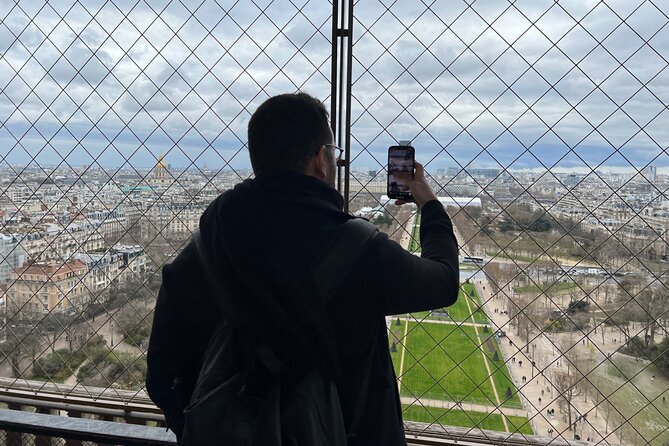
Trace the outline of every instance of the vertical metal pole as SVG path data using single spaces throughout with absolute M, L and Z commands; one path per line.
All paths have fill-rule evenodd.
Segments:
M 346 161 L 345 170 L 345 184 L 344 189 L 345 211 L 349 212 L 350 186 L 350 144 L 351 140 L 350 136 L 351 124 L 351 111 L 352 77 L 352 60 L 353 34 L 353 14 L 354 0 L 349 0 L 348 5 L 348 25 L 347 66 L 346 89 L 346 110 L 345 133 L 346 142 L 345 143 L 345 157 Z
M 346 17 L 346 0 L 343 0 L 341 4 L 340 26 L 339 30 L 338 49 L 339 64 L 338 71 L 338 96 L 337 96 L 339 104 L 338 113 L 338 124 L 339 122 L 337 137 L 338 144 L 345 150 L 343 158 L 344 163 L 339 163 L 338 168 L 338 180 L 339 191 L 344 193 L 344 210 L 348 213 L 348 197 L 341 187 L 341 168 L 345 166 L 349 158 L 348 157 L 347 147 L 342 143 L 342 132 L 345 128 L 346 124 L 343 119 L 342 115 L 344 108 L 343 104 L 344 96 L 346 93 L 344 89 L 344 80 L 343 75 L 345 59 L 343 53 L 343 46 L 344 32 L 343 23 Z
M 344 197 L 344 210 L 348 213 L 349 207 L 350 185 L 350 121 L 351 117 L 350 108 L 351 100 L 350 96 L 352 72 L 352 38 L 353 12 L 353 0 L 333 0 L 332 21 L 332 50 L 331 73 L 331 125 L 335 139 L 335 143 L 344 149 L 343 159 L 338 162 L 337 187 Z M 342 168 L 344 179 L 342 188 Z
M 331 76 L 330 74 L 331 82 L 331 107 L 330 111 L 331 127 L 336 139 L 337 122 L 336 119 L 337 114 L 337 71 L 338 53 L 337 49 L 338 39 L 338 19 L 339 15 L 338 6 L 338 0 L 333 0 L 332 13 L 332 25 L 331 48 Z

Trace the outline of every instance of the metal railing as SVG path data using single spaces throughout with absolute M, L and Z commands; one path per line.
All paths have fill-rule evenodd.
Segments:
M 162 267 L 182 248 L 210 200 L 251 174 L 246 148 L 246 124 L 251 113 L 267 96 L 300 89 L 319 96 L 329 106 L 337 143 L 346 150 L 337 182 L 350 212 L 367 216 L 405 248 L 419 252 L 420 214 L 385 201 L 387 146 L 411 139 L 435 189 L 448 207 L 460 243 L 463 281 L 459 302 L 451 308 L 388 318 L 389 346 L 397 373 L 408 437 L 477 442 L 559 444 L 579 440 L 595 444 L 661 445 L 669 441 L 669 336 L 669 292 L 667 288 L 668 166 L 669 6 L 657 0 L 574 2 L 399 1 L 322 3 L 314 1 L 223 2 L 125 2 L 108 0 L 94 5 L 80 0 L 61 3 L 10 2 L 0 5 L 0 306 L 2 310 L 0 345 L 5 404 L 30 382 L 30 407 L 43 396 L 67 405 L 74 394 L 94 411 L 99 398 L 130 407 L 144 404 L 145 354 Z

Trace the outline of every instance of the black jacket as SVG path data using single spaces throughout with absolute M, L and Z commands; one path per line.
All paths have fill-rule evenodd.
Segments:
M 422 258 L 412 255 L 382 234 L 376 237 L 327 308 L 334 328 L 341 369 L 338 386 L 346 423 L 350 423 L 357 400 L 364 399 L 364 410 L 357 436 L 351 445 L 405 445 L 397 384 L 389 352 L 385 316 L 426 310 L 451 305 L 457 298 L 459 285 L 458 250 L 451 222 L 442 205 L 436 200 L 423 205 L 421 224 Z M 246 275 L 277 289 L 286 289 L 299 294 L 299 279 L 289 273 L 291 266 L 284 263 L 271 240 L 286 235 L 297 257 L 303 259 L 307 268 L 318 260 L 333 233 L 340 225 L 352 217 L 342 211 L 343 200 L 340 194 L 315 177 L 283 172 L 246 181 L 219 196 L 204 213 L 200 221 L 201 238 L 218 258 L 216 262 L 224 277 Z M 221 316 L 209 293 L 193 247 L 190 243 L 163 271 L 163 281 L 157 303 L 147 359 L 148 363 L 147 390 L 156 404 L 168 413 L 170 403 L 165 397 L 174 377 L 181 377 L 188 395 L 195 382 L 208 341 Z M 271 316 L 237 283 L 231 284 L 251 311 L 250 316 L 264 322 L 261 326 L 271 325 Z M 281 329 L 269 329 L 272 340 L 284 348 L 290 364 L 299 364 L 300 354 Z

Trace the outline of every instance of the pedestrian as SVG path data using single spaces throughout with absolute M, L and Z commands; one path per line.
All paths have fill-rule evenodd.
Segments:
M 277 432 L 270 427 L 277 425 L 292 444 L 317 444 L 290 435 L 310 429 L 310 420 L 299 417 L 306 412 L 291 402 L 300 398 L 294 377 L 317 376 L 324 389 L 337 388 L 326 397 L 342 407 L 337 413 L 345 437 L 355 438 L 355 444 L 406 445 L 397 386 L 381 385 L 395 380 L 384 316 L 430 310 L 454 304 L 459 291 L 458 248 L 451 220 L 430 186 L 420 162 L 407 183 L 421 218 L 420 237 L 423 248 L 422 258 L 413 255 L 369 224 L 343 211 L 344 199 L 334 187 L 341 148 L 337 147 L 324 103 L 302 92 L 272 97 L 261 104 L 248 121 L 248 150 L 255 178 L 245 180 L 216 198 L 199 219 L 199 234 L 163 271 L 147 356 L 148 374 L 145 385 L 152 400 L 163 410 L 168 427 L 175 432 L 179 441 L 208 435 L 209 430 L 254 434 L 254 444 L 267 444 L 264 437 Z M 273 405 L 275 415 L 243 419 L 237 410 L 241 396 L 254 403 L 280 394 L 280 405 Z M 236 417 L 226 418 L 214 411 L 205 412 L 208 395 L 220 400 L 217 404 Z M 297 418 L 283 418 L 285 404 L 296 410 Z M 325 287 L 331 278 L 341 276 L 334 289 Z M 193 427 L 207 421 L 206 429 L 194 433 Z M 225 386 L 227 392 L 207 393 Z M 184 418 L 183 408 L 189 406 L 188 418 Z M 257 423 L 268 418 L 272 426 Z M 395 204 L 404 205 L 410 200 L 397 200 Z M 345 260 L 351 268 L 344 269 L 341 260 Z M 327 444 L 343 444 L 334 438 Z M 252 398 L 244 395 L 250 389 Z
M 544 396 L 544 391 L 542 388 L 541 393 L 541 395 Z
M 540 396 L 538 399 L 539 404 L 543 403 L 542 402 L 542 398 Z
M 523 361 L 521 359 L 519 362 L 519 367 L 523 367 L 522 366 Z
M 512 363 L 515 364 L 516 362 L 516 358 L 515 357 L 516 356 L 512 357 Z

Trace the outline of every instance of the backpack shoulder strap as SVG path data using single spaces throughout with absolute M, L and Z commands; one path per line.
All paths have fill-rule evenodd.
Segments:
M 324 252 L 313 274 L 313 278 L 316 286 L 321 295 L 321 303 L 325 307 L 338 290 L 343 282 L 349 275 L 356 263 L 379 232 L 378 228 L 362 218 L 352 218 L 343 224 L 337 231 L 333 239 Z
M 223 318 L 232 312 L 226 300 L 227 294 L 221 281 L 220 276 L 213 271 L 213 261 L 206 246 L 203 243 L 200 230 L 196 229 L 193 233 L 191 240 L 195 247 L 200 265 L 202 268 L 209 288 Z M 272 350 L 262 345 L 258 345 L 256 348 L 258 356 L 262 363 L 272 372 L 278 374 L 283 370 L 283 366 Z M 245 339 L 240 339 L 245 345 L 247 350 L 251 348 L 251 345 L 247 343 Z
M 337 231 L 336 235 L 326 249 L 313 275 L 314 283 L 321 296 L 321 302 L 324 308 L 334 296 L 355 265 L 379 232 L 378 228 L 362 218 L 352 218 L 342 225 Z M 362 418 L 364 406 L 364 398 L 357 399 L 347 432 L 349 437 L 355 437 Z M 333 358 L 335 370 L 339 371 L 340 367 L 338 354 Z M 327 333 L 333 334 L 334 330 L 329 321 L 323 321 L 328 328 Z
M 193 232 L 191 240 L 195 247 L 200 265 L 202 268 L 209 288 L 214 296 L 214 300 L 219 308 L 223 316 L 228 313 L 223 297 L 226 295 L 218 277 L 212 270 L 213 263 L 206 248 L 203 243 L 199 228 Z

